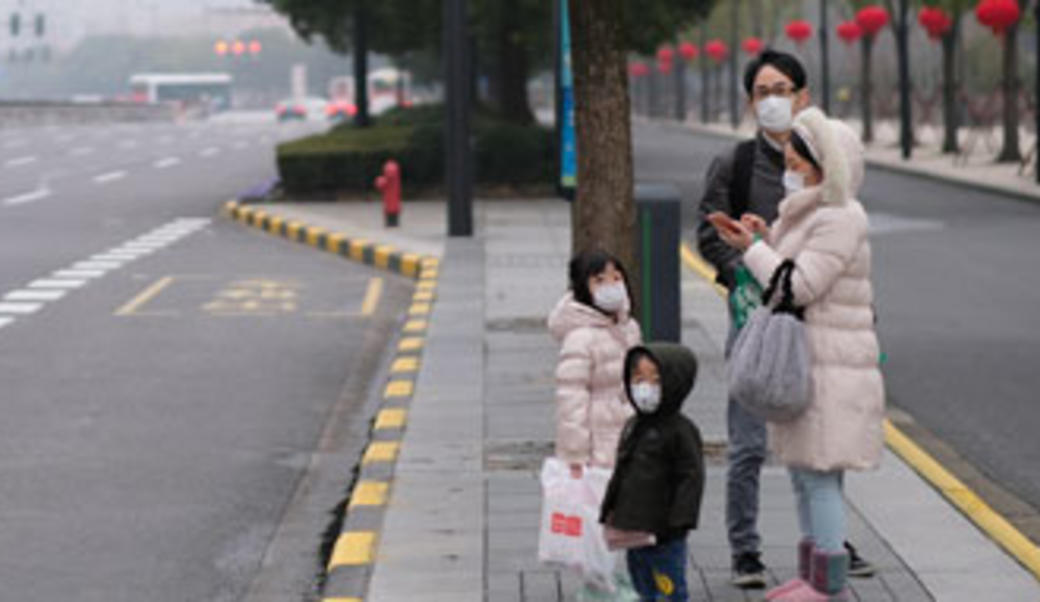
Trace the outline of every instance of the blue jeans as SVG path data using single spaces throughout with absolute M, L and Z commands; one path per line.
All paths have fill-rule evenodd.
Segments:
M 688 592 L 686 580 L 687 547 L 686 538 L 682 537 L 671 541 L 648 547 L 627 550 L 627 562 L 634 589 L 639 594 L 641 602 L 688 602 Z
M 728 466 L 726 484 L 726 526 L 731 550 L 734 555 L 759 551 L 761 540 L 757 527 L 759 507 L 759 486 L 761 469 L 767 457 L 767 432 L 765 422 L 748 413 L 734 399 L 729 399 L 727 411 L 728 455 Z M 730 320 L 730 330 L 726 345 L 727 358 L 738 331 L 733 327 L 732 314 Z
M 789 472 L 796 496 L 799 525 L 803 536 L 811 538 L 817 548 L 827 552 L 838 553 L 844 552 L 844 544 L 846 537 L 846 521 L 843 491 L 843 470 L 824 472 L 798 468 L 790 468 Z

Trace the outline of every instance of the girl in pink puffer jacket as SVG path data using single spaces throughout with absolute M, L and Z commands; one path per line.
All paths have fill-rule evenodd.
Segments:
M 569 268 L 570 290 L 551 312 L 548 323 L 550 331 L 562 346 L 557 370 L 556 456 L 568 463 L 574 476 L 579 478 L 585 465 L 612 469 L 622 428 L 634 411 L 624 398 L 622 376 L 624 359 L 628 349 L 642 342 L 639 325 L 630 315 L 630 296 L 624 267 L 616 258 L 604 252 L 583 252 L 571 260 Z

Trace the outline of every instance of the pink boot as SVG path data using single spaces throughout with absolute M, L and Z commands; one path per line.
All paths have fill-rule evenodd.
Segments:
M 770 601 L 775 600 L 798 589 L 809 588 L 810 570 L 812 553 L 814 548 L 812 539 L 807 537 L 801 540 L 798 545 L 798 576 L 777 587 L 773 588 L 766 592 L 765 599 Z
M 845 586 L 847 575 L 848 556 L 845 552 L 835 553 L 830 553 L 820 550 L 812 550 L 810 566 L 810 579 L 807 586 L 794 588 L 777 597 L 773 598 L 773 602 L 843 602 L 848 600 L 848 591 Z

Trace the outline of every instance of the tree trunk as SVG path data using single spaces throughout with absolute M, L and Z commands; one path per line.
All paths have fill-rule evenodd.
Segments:
M 710 72 L 707 54 L 702 50 L 707 39 L 707 32 L 705 20 L 702 20 L 700 27 L 700 41 L 701 52 L 699 58 L 699 64 L 701 76 L 700 97 L 701 123 L 707 123 L 710 119 Z
M 576 1 L 570 4 L 578 164 L 577 192 L 572 211 L 572 245 L 575 252 L 599 248 L 615 254 L 629 271 L 632 290 L 641 290 L 640 267 L 635 260 L 635 230 L 636 216 L 633 198 L 634 190 L 629 98 L 627 92 L 627 75 L 622 18 L 625 0 Z
M 900 140 L 902 159 L 907 160 L 911 158 L 914 140 L 913 133 L 911 87 L 909 45 L 908 34 L 909 36 L 908 11 L 908 0 L 901 0 L 900 5 L 899 17 L 896 28 L 900 97 Z
M 495 100 L 501 116 L 508 121 L 524 125 L 532 123 L 534 119 L 527 92 L 527 82 L 529 74 L 529 66 L 527 50 L 522 42 L 522 24 L 518 14 L 518 0 L 503 0 L 499 13 L 498 55 L 498 76 L 496 80 Z
M 956 51 L 958 43 L 960 24 L 960 15 L 956 15 L 951 29 L 942 37 L 943 87 L 944 140 L 942 149 L 943 153 L 959 153 L 958 133 L 959 121 L 957 94 Z
M 679 58 L 675 61 L 674 69 L 675 101 L 675 108 L 674 115 L 675 119 L 681 123 L 685 122 L 687 113 L 686 76 L 686 64 L 685 59 Z
M 367 83 L 368 67 L 367 59 L 368 51 L 367 33 L 368 19 L 367 7 L 365 2 L 358 2 L 353 15 L 354 67 L 355 95 L 355 105 L 357 110 L 354 122 L 356 127 L 362 128 L 369 127 L 371 123 L 369 108 L 368 89 Z
M 1017 42 L 1019 26 L 1015 24 L 1008 28 L 1004 35 L 1004 53 L 1003 62 L 1004 76 L 1003 87 L 1004 104 L 1003 117 L 1004 139 L 1003 149 L 998 157 L 997 162 L 1020 162 L 1022 158 L 1019 146 L 1018 92 L 1019 88 L 1018 75 L 1018 53 Z
M 863 124 L 862 141 L 868 144 L 874 141 L 872 105 L 873 90 L 871 60 L 873 45 L 873 38 L 865 35 L 862 37 L 861 58 L 861 104 Z
M 762 40 L 764 34 L 763 25 L 763 0 L 749 0 L 750 19 L 752 35 Z

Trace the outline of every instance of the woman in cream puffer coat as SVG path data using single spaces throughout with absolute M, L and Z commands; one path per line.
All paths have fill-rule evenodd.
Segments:
M 736 232 L 720 233 L 728 243 L 743 251 L 743 261 L 759 281 L 766 284 L 785 257 L 794 260 L 792 287 L 795 305 L 803 308 L 811 366 L 812 396 L 807 410 L 793 421 L 769 424 L 770 446 L 780 461 L 789 467 L 798 503 L 799 520 L 804 538 L 800 546 L 800 577 L 767 594 L 767 599 L 804 602 L 829 599 L 844 592 L 847 556 L 844 546 L 846 527 L 842 487 L 844 471 L 877 468 L 882 454 L 885 395 L 879 364 L 879 345 L 875 331 L 868 222 L 864 208 L 855 198 L 863 179 L 863 150 L 856 133 L 840 121 L 828 119 L 820 110 L 811 107 L 796 116 L 791 141 L 787 144 L 785 183 L 788 194 L 779 206 L 779 216 L 770 229 L 757 216 L 745 216 Z M 752 239 L 752 230 L 760 235 L 761 241 Z
M 630 316 L 630 302 L 623 267 L 616 259 L 603 252 L 586 252 L 575 257 L 570 266 L 571 289 L 558 303 L 548 319 L 549 331 L 562 346 L 556 371 L 556 456 L 572 466 L 572 472 L 580 473 L 581 467 L 587 465 L 613 469 L 619 438 L 625 423 L 634 413 L 623 395 L 623 363 L 628 350 L 641 342 L 639 325 Z

